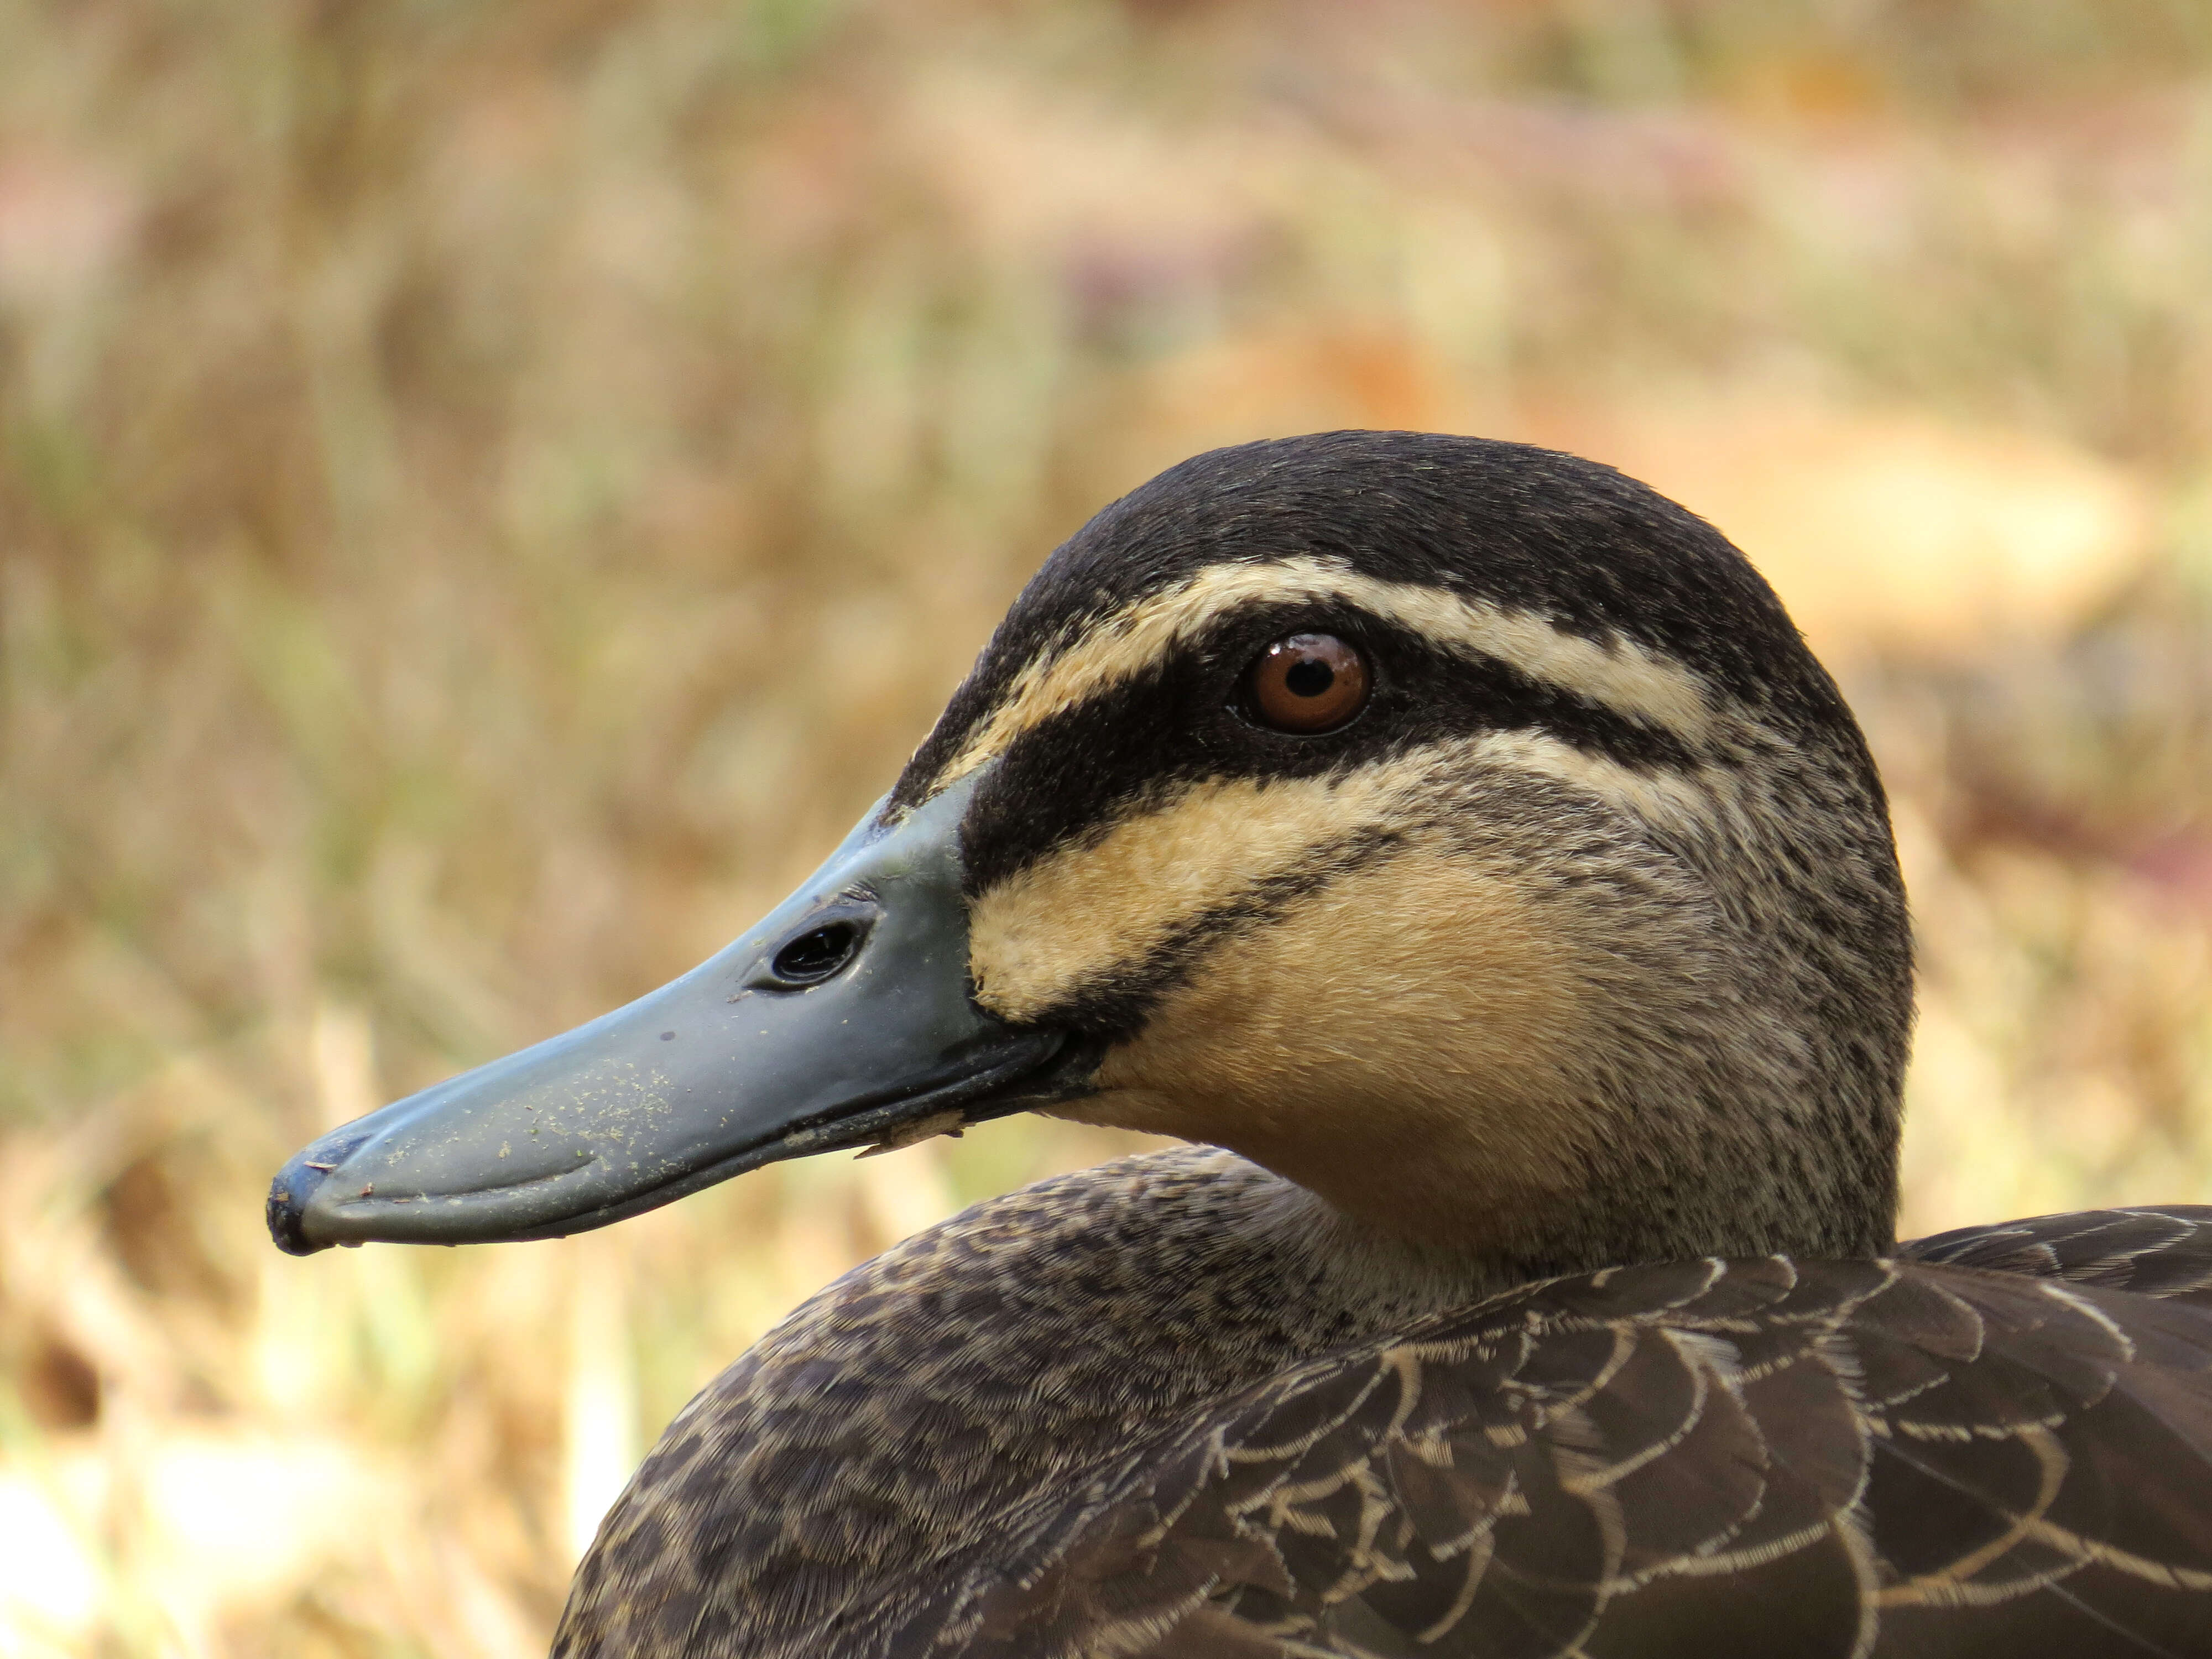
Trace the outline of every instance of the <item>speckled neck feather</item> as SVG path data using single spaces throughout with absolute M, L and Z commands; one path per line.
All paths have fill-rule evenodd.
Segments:
M 1411 1249 L 1336 1217 L 1300 1190 L 1230 1152 L 1194 1148 L 1126 1158 L 986 1202 L 862 1265 L 807 1303 L 684 1408 L 638 1474 L 580 1572 L 555 1653 L 574 1659 L 678 1653 L 819 1659 L 824 1631 L 856 1653 L 890 1651 L 901 1629 L 926 1627 L 943 1609 L 915 1594 L 915 1568 L 946 1589 L 986 1559 L 1006 1559 L 1043 1500 L 1135 1466 L 1170 1423 L 1282 1369 L 1493 1290 L 1451 1258 Z

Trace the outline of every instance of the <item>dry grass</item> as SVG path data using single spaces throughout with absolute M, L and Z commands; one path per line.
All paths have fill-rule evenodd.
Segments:
M 1100 1154 L 1102 1138 L 1017 1122 L 875 1161 L 786 1167 L 602 1235 L 556 1245 L 280 1259 L 259 1232 L 267 1173 L 315 1128 L 592 1013 L 691 963 L 778 895 L 884 784 L 1022 577 L 1089 510 L 1167 461 L 1218 441 L 1343 423 L 1451 427 L 1557 441 L 1641 470 L 1741 535 L 1846 671 L 1892 777 L 1925 943 L 1928 992 L 1907 1164 L 1915 1227 L 2098 1200 L 2212 1195 L 2212 17 L 2186 0 L 1656 0 L 1380 7 L 465 0 L 28 0 L 0 14 L 0 1652 L 505 1656 L 541 1647 L 580 1540 L 648 1435 L 722 1362 L 838 1267 L 969 1198 Z

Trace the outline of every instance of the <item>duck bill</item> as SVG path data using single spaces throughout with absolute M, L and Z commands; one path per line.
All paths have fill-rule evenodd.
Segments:
M 551 1237 L 603 1226 L 773 1161 L 929 1133 L 1033 1105 L 1060 1094 L 1073 1046 L 1060 1033 L 1010 1027 L 980 1010 L 971 996 L 957 830 L 974 780 L 891 823 L 877 809 L 792 896 L 730 946 L 670 984 L 577 1029 L 448 1080 L 330 1132 L 290 1160 L 272 1182 L 267 1218 L 276 1243 L 295 1255 L 369 1241 L 451 1244 Z

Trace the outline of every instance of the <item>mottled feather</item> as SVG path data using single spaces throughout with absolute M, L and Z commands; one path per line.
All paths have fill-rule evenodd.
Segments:
M 1047 1659 L 1110 1654 L 1656 1656 L 1745 1650 L 1808 1656 L 2198 1654 L 2212 1644 L 2212 1324 L 2190 1306 L 2047 1279 L 1905 1260 L 1796 1264 L 1772 1258 L 1627 1268 L 1524 1287 L 1372 1346 L 1288 1371 L 1192 1424 L 1135 1480 L 1061 1510 L 1020 1571 L 978 1579 L 945 1625 L 905 1652 Z M 2061 1252 L 2096 1223 L 2053 1217 L 2014 1226 Z
M 2086 1211 L 1954 1230 L 1900 1245 L 1898 1254 L 1913 1260 L 2019 1273 L 2212 1307 L 2212 1206 L 2167 1206 Z
M 866 1264 L 811 1302 L 687 1407 L 616 1508 L 579 1577 L 555 1651 L 568 1659 L 805 1655 L 1439 1655 L 1900 1654 L 2193 1654 L 2212 1646 L 2212 1322 L 2200 1311 L 2212 1272 L 2212 1209 L 2097 1212 L 1972 1228 L 1901 1246 L 1893 1261 L 1698 1261 L 1611 1270 L 1469 1299 L 1449 1277 L 1394 1293 L 1342 1271 L 1347 1241 L 1316 1227 L 1305 1196 L 1240 1158 L 1199 1149 L 1122 1160 L 989 1201 Z

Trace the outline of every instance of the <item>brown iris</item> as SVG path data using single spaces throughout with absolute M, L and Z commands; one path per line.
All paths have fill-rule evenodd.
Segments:
M 1327 732 L 1345 725 L 1360 711 L 1369 694 L 1370 677 L 1365 659 L 1355 647 L 1334 635 L 1300 633 L 1273 643 L 1255 661 L 1247 680 L 1253 715 L 1262 724 L 1279 732 L 1304 735 Z

